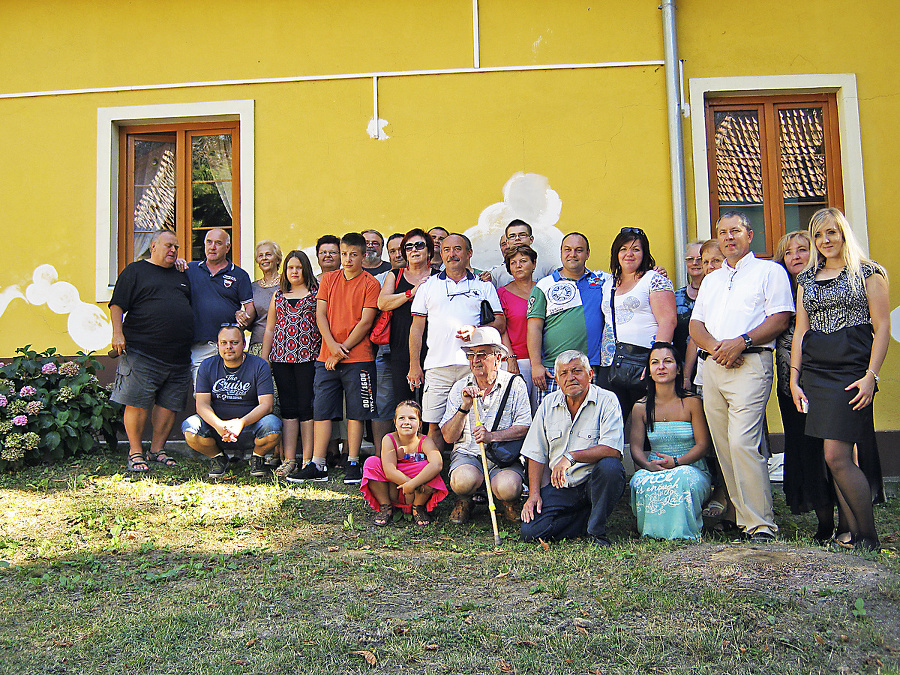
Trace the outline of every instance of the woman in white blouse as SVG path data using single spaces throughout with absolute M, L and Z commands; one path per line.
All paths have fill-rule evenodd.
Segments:
M 624 227 L 612 242 L 610 265 L 613 278 L 605 284 L 602 305 L 605 319 L 604 336 L 604 347 L 599 380 L 602 386 L 615 393 L 621 405 L 624 421 L 630 414 L 634 403 L 646 394 L 646 386 L 626 388 L 608 385 L 608 376 L 617 342 L 633 353 L 648 353 L 655 342 L 671 342 L 677 322 L 676 305 L 673 286 L 670 280 L 653 269 L 656 264 L 651 252 L 647 236 L 640 228 Z M 610 300 L 615 297 L 615 327 Z

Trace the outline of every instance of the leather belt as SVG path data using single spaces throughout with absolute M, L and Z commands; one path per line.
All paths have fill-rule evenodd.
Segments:
M 743 350 L 742 354 L 749 354 L 767 352 L 772 352 L 774 348 L 770 347 L 754 346 Z M 698 356 L 700 360 L 706 360 L 710 355 L 708 351 L 698 349 Z

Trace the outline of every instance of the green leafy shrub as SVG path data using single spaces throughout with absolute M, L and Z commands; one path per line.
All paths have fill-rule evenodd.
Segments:
M 17 355 L 11 362 L 0 367 L 0 472 L 14 470 L 23 465 L 72 457 L 92 450 L 101 439 L 114 447 L 121 424 L 121 406 L 109 401 L 109 391 L 101 385 L 96 374 L 101 365 L 92 355 L 81 353 L 70 361 L 58 355 L 53 347 L 41 352 L 35 352 L 28 346 L 16 350 Z

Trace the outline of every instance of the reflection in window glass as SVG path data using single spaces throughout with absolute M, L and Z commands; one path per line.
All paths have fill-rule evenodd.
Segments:
M 714 117 L 719 216 L 729 211 L 742 211 L 750 218 L 754 234 L 750 249 L 755 252 L 764 252 L 767 248 L 763 199 L 763 187 L 758 113 L 754 110 L 742 111 L 717 111 Z
M 205 258 L 203 242 L 206 232 L 214 228 L 220 228 L 232 235 L 232 139 L 230 134 L 196 135 L 191 141 L 192 163 L 191 189 L 192 205 L 192 259 L 201 259 Z
M 150 241 L 154 232 L 165 229 L 175 232 L 175 204 L 176 190 L 175 143 L 146 140 L 135 140 L 134 145 L 134 260 L 138 260 L 149 256 Z
M 785 217 L 785 231 L 790 231 L 806 228 L 813 213 L 817 210 L 827 206 L 827 183 L 824 141 L 823 107 L 789 108 L 778 110 L 780 131 L 781 168 Z

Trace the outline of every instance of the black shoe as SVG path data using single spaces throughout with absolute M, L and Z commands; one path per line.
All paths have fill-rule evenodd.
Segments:
M 211 459 L 210 467 L 208 477 L 212 479 L 218 479 L 223 477 L 228 470 L 229 460 L 225 454 L 219 454 Z
M 250 475 L 254 477 L 264 477 L 268 475 L 268 468 L 265 463 L 265 457 L 254 454 L 251 455 L 249 462 Z
M 757 532 L 751 535 L 749 539 L 749 543 L 757 545 L 764 545 L 774 543 L 776 538 L 775 535 L 764 531 L 760 532 Z
M 345 475 L 343 480 L 344 484 L 357 484 L 361 483 L 362 475 L 362 469 L 359 461 L 349 462 L 345 469 Z
M 305 467 L 296 470 L 287 476 L 286 480 L 293 483 L 297 483 L 309 481 L 318 482 L 324 482 L 328 480 L 328 468 L 320 469 L 316 463 L 311 461 Z

